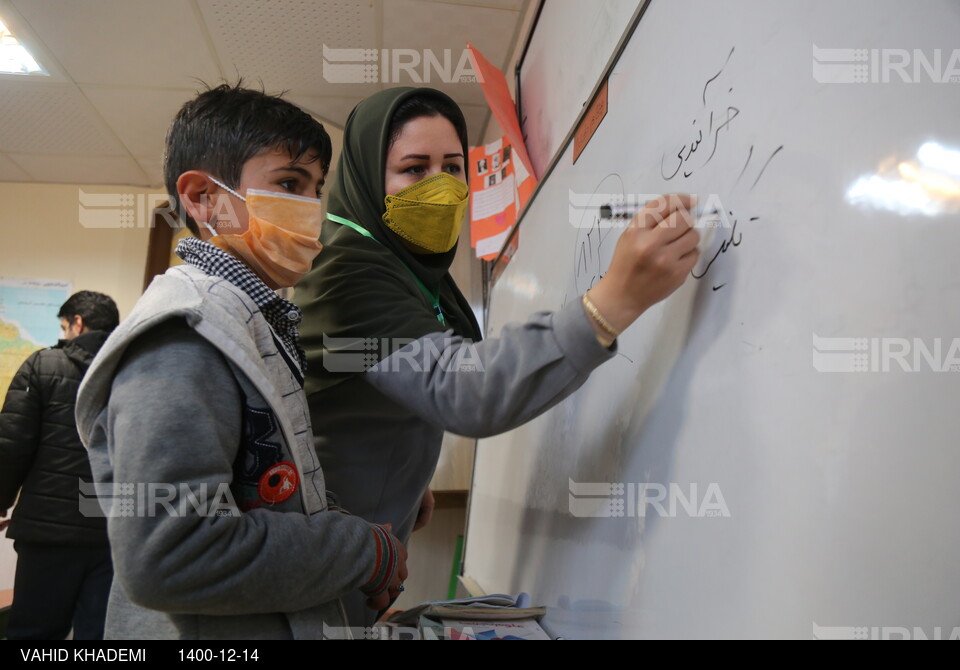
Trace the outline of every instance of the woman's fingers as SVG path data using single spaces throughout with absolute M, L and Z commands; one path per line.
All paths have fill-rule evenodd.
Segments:
M 682 258 L 693 251 L 696 251 L 700 240 L 700 232 L 693 228 L 687 228 L 685 232 L 670 243 L 668 248 L 675 258 Z
M 661 226 L 678 210 L 691 210 L 696 204 L 696 196 L 691 194 L 674 193 L 664 195 L 647 202 L 641 212 L 635 217 L 634 222 L 644 228 L 651 229 Z

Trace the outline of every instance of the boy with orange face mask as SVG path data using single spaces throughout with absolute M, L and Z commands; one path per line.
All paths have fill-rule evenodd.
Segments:
M 116 573 L 104 633 L 107 638 L 311 638 L 346 635 L 340 596 L 358 589 L 367 595 L 369 607 L 381 609 L 402 590 L 407 552 L 389 529 L 346 514 L 327 498 L 322 472 L 314 454 L 308 410 L 302 388 L 305 362 L 298 335 L 300 311 L 273 291 L 295 284 L 322 248 L 318 240 L 323 216 L 319 197 L 331 156 L 331 142 L 320 124 L 290 103 L 264 93 L 224 85 L 200 94 L 181 109 L 168 132 L 164 174 L 172 202 L 195 237 L 181 241 L 175 253 L 186 262 L 156 279 L 96 358 L 78 395 L 77 424 L 90 458 L 102 513 L 106 514 Z

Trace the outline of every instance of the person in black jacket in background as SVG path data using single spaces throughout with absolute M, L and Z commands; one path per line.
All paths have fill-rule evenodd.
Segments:
M 5 518 L 10 507 L 20 495 L 10 521 L 0 521 L 0 531 L 5 527 L 18 555 L 14 588 L 14 598 L 7 629 L 8 639 L 64 639 L 73 627 L 74 639 L 101 639 L 108 596 L 113 573 L 104 517 L 84 516 L 79 505 L 79 481 L 93 482 L 88 457 L 76 430 L 74 410 L 78 388 L 86 371 L 109 334 L 119 323 L 118 307 L 108 295 L 83 290 L 70 297 L 58 311 L 64 336 L 56 346 L 32 353 L 13 378 L 0 414 L 0 518 Z

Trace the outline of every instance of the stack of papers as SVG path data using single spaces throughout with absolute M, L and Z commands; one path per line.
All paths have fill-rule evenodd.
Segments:
M 416 625 L 424 639 L 496 640 L 523 639 L 546 640 L 552 639 L 536 621 L 546 614 L 546 607 L 529 607 L 530 597 L 522 592 L 516 597 L 504 594 L 498 594 L 451 600 L 428 601 L 408 610 L 394 614 L 388 620 L 391 625 Z

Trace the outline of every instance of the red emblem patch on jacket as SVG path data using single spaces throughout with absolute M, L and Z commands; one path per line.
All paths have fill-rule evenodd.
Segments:
M 268 504 L 277 504 L 288 500 L 296 491 L 299 485 L 299 477 L 298 472 L 294 464 L 287 462 L 279 462 L 272 466 L 260 477 L 258 485 L 258 493 L 261 500 Z

